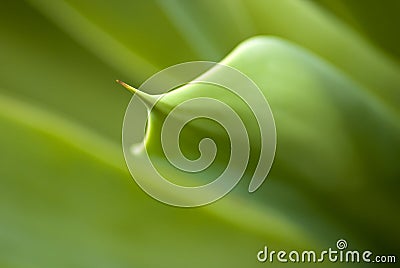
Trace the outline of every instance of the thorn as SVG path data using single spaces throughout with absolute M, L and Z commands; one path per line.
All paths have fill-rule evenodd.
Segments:
M 138 92 L 139 91 L 135 88 L 129 85 L 122 81 L 117 79 L 116 82 L 123 86 L 125 88 L 129 91 L 133 93 L 134 94 Z
M 146 106 L 148 108 L 149 108 L 153 107 L 160 97 L 160 95 L 151 95 L 137 89 L 131 86 L 120 80 L 116 80 L 116 82 L 123 86 L 125 88 L 132 93 L 138 96 L 141 100 Z

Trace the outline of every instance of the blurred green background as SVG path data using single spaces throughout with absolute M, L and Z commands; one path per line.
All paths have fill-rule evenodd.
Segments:
M 260 267 L 255 255 L 266 245 L 277 250 L 334 248 L 337 239 L 346 238 L 351 249 L 370 250 L 377 254 L 399 254 L 400 234 L 399 198 L 400 158 L 400 58 L 399 17 L 400 5 L 398 1 L 294 1 L 228 0 L 210 1 L 123 1 L 51 1 L 41 0 L 21 1 L 1 0 L 0 17 L 0 162 L 0 267 Z M 121 131 L 123 116 L 131 95 L 113 82 L 118 78 L 137 86 L 154 73 L 170 65 L 193 60 L 221 61 L 241 42 L 256 35 L 277 36 L 280 41 L 266 55 L 270 72 L 256 76 L 273 89 L 269 100 L 276 120 L 278 135 L 277 157 L 267 182 L 253 195 L 246 194 L 247 181 L 222 200 L 205 207 L 190 209 L 170 207 L 150 198 L 135 184 L 126 167 L 121 148 Z M 246 70 L 247 66 L 264 64 L 248 50 L 236 64 Z M 292 66 L 302 69 L 302 63 L 306 70 L 315 70 L 305 77 Z M 291 59 L 291 46 L 300 47 Z M 298 89 L 297 93 L 281 90 L 286 88 Z M 322 129 L 325 123 L 333 128 Z

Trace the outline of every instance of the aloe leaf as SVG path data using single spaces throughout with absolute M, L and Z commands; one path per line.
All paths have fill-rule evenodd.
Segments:
M 272 2 L 239 2 L 229 12 L 228 22 L 215 25 L 195 23 L 199 30 L 216 50 L 211 53 L 202 46 L 194 47 L 185 29 L 179 29 L 159 3 L 133 4 L 128 8 L 114 1 L 112 5 L 86 2 L 30 1 L 35 10 L 24 2 L 10 1 L 0 11 L 1 50 L 0 142 L 2 150 L 0 176 L 1 205 L 0 240 L 0 267 L 151 266 L 217 266 L 255 266 L 255 252 L 266 244 L 282 248 L 308 248 L 330 246 L 343 234 L 353 245 L 390 253 L 398 249 L 399 233 L 397 229 L 399 218 L 396 214 L 399 148 L 398 121 L 398 66 L 339 21 L 328 17 L 311 3 L 290 1 Z M 189 211 L 170 208 L 153 201 L 131 182 L 124 165 L 119 147 L 120 128 L 128 94 L 117 90 L 113 82 L 115 78 L 128 78 L 138 84 L 156 70 L 180 61 L 198 59 L 222 59 L 239 41 L 258 33 L 281 35 L 311 50 L 325 60 L 282 40 L 264 40 L 259 48 L 257 39 L 244 43 L 223 61 L 246 73 L 263 88 L 277 117 L 279 135 L 277 160 L 265 185 L 249 198 L 246 181 L 230 195 L 211 206 Z M 185 4 L 198 19 L 222 10 L 223 4 L 212 5 L 207 3 Z M 204 258 L 194 264 L 191 260 L 199 256 Z M 341 70 L 328 66 L 326 59 Z M 159 249 L 158 258 L 154 258 L 154 251 Z M 227 31 L 226 36 L 214 34 Z
M 383 103 L 374 97 L 366 90 L 334 68 L 317 57 L 298 47 L 277 38 L 258 37 L 243 43 L 221 62 L 236 68 L 254 80 L 268 99 L 274 112 L 278 136 L 278 146 L 275 164 L 271 174 L 272 186 L 266 182 L 263 203 L 268 205 L 270 199 L 285 201 L 284 190 L 275 193 L 277 185 L 283 184 L 285 189 L 293 188 L 303 199 L 297 203 L 316 202 L 325 207 L 330 207 L 333 202 L 339 210 L 332 213 L 333 221 L 340 225 L 340 218 L 346 215 L 344 219 L 352 235 L 358 234 L 360 241 L 365 230 L 369 230 L 371 240 L 377 242 L 385 236 L 385 243 L 392 237 L 400 237 L 395 229 L 400 219 L 387 213 L 393 209 L 398 196 L 390 190 L 399 174 L 394 159 L 400 158 L 400 127 L 398 117 Z M 205 96 L 217 99 L 233 107 L 245 123 L 250 135 L 251 147 L 259 150 L 259 144 L 253 136 L 258 134 L 257 124 L 250 123 L 251 113 L 238 102 L 233 101 L 235 97 L 217 86 L 195 85 L 189 84 L 166 94 L 157 102 L 150 115 L 148 133 L 145 141 L 149 152 L 158 158 L 158 167 L 168 178 L 181 177 L 187 180 L 188 174 L 184 172 L 178 174 L 174 166 L 164 165 L 167 161 L 160 143 L 162 124 L 173 108 L 187 100 Z M 180 136 L 182 151 L 190 152 L 203 137 L 214 137 L 218 148 L 222 148 L 221 157 L 215 159 L 214 164 L 226 167 L 230 146 L 224 145 L 221 130 L 216 129 L 209 121 L 196 122 L 187 125 L 195 131 L 182 132 Z M 258 158 L 257 154 L 250 157 L 249 167 L 246 172 L 248 178 L 254 171 Z M 210 173 L 196 174 L 204 178 L 214 177 L 218 170 Z M 372 215 L 368 213 L 371 207 L 388 208 L 381 209 Z M 188 108 L 181 113 L 189 114 L 197 110 Z M 372 194 L 378 197 L 371 203 L 369 198 Z M 320 227 L 322 233 L 326 226 L 322 223 Z M 362 224 L 364 228 L 351 228 Z M 355 208 L 362 216 L 354 214 Z M 283 211 L 288 211 L 291 207 L 285 207 Z M 344 189 L 350 193 L 343 194 Z M 206 109 L 214 109 L 210 105 Z M 385 159 L 381 157 L 385 151 Z

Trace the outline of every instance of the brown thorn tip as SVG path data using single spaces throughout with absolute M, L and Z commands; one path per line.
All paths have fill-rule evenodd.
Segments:
M 137 91 L 138 90 L 133 87 L 120 80 L 117 79 L 116 82 L 123 86 L 125 88 L 129 91 L 133 93 L 136 93 Z

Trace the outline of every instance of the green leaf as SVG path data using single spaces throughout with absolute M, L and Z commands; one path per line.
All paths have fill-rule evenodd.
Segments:
M 2 149 L 0 175 L 0 267 L 7 267 L 247 267 L 258 266 L 256 254 L 265 244 L 277 250 L 333 248 L 337 239 L 345 237 L 352 248 L 368 249 L 387 254 L 396 253 L 400 239 L 398 227 L 400 220 L 397 214 L 400 140 L 399 127 L 400 77 L 398 63 L 366 40 L 337 17 L 333 17 L 312 3 L 303 1 L 151 1 L 32 1 L 7 1 L 0 10 L 0 145 Z M 121 126 L 129 95 L 115 86 L 114 79 L 134 81 L 135 87 L 155 72 L 167 66 L 187 60 L 220 60 L 243 71 L 262 88 L 270 103 L 277 123 L 278 139 L 277 157 L 269 178 L 256 193 L 248 195 L 246 180 L 227 197 L 210 206 L 194 209 L 179 209 L 163 205 L 143 193 L 130 177 L 124 163 L 120 146 Z M 258 34 L 276 35 L 287 40 L 262 37 L 245 42 L 232 52 L 241 41 Z

